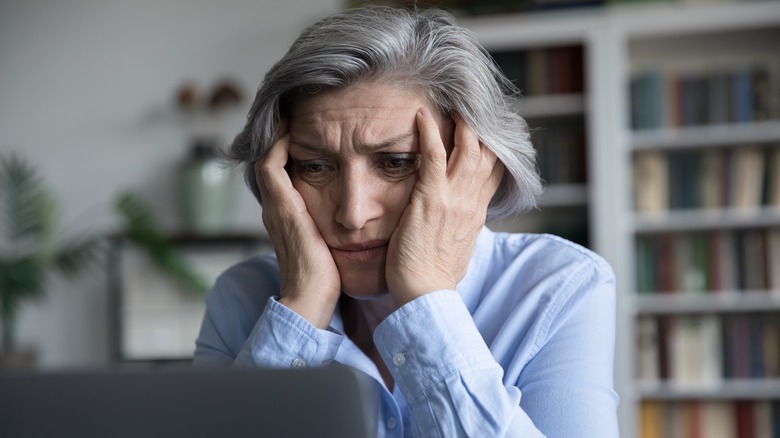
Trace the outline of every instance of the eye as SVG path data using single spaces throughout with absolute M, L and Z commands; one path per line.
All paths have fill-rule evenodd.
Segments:
M 405 177 L 417 171 L 418 167 L 418 154 L 412 153 L 385 153 L 380 156 L 379 163 L 380 167 L 387 175 L 395 177 Z
M 335 173 L 335 168 L 332 164 L 325 160 L 305 160 L 301 161 L 293 160 L 292 165 L 292 173 L 297 177 L 309 183 L 321 183 L 326 181 Z

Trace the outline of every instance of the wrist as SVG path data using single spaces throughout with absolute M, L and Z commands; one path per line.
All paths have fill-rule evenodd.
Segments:
M 277 301 L 302 317 L 315 327 L 319 329 L 327 329 L 335 311 L 336 304 L 338 300 L 337 297 L 335 300 L 316 295 L 306 295 L 298 293 L 283 293 Z
M 441 290 L 455 290 L 456 285 L 449 282 L 443 282 L 434 282 L 426 283 L 418 282 L 413 284 L 399 285 L 390 289 L 390 293 L 397 309 L 408 303 L 424 295 Z

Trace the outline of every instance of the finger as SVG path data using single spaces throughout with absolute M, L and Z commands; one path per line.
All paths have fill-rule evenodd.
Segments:
M 445 177 L 447 165 L 446 150 L 442 142 L 440 131 L 438 126 L 431 112 L 428 108 L 424 107 L 417 112 L 417 123 L 419 134 L 420 147 L 422 158 L 420 166 L 420 179 L 424 181 L 428 181 L 435 184 L 442 181 Z
M 287 119 L 282 118 L 279 122 L 275 131 L 274 136 L 274 143 L 279 140 L 287 134 L 289 133 L 289 125 Z
M 482 166 L 481 172 L 484 172 L 485 176 L 482 180 L 481 190 L 479 192 L 481 197 L 486 200 L 485 206 L 487 207 L 501 184 L 506 170 L 503 163 L 491 153 L 492 156 L 485 160 L 485 163 L 491 161 L 490 167 Z
M 475 133 L 465 122 L 460 114 L 456 113 L 453 118 L 455 122 L 454 145 L 448 167 L 448 174 L 454 176 L 463 173 L 469 174 L 480 164 L 482 153 L 479 140 Z
M 505 172 L 505 168 L 502 162 L 500 161 L 494 156 L 493 162 L 489 177 L 485 181 L 482 187 L 482 195 L 491 198 L 496 192 L 503 178 Z
M 292 189 L 292 184 L 288 175 L 285 169 L 288 159 L 289 143 L 289 133 L 285 133 L 282 137 L 275 141 L 265 158 L 254 162 L 254 166 L 256 178 L 261 191 L 261 196 L 270 200 L 279 196 L 280 192 L 285 190 Z

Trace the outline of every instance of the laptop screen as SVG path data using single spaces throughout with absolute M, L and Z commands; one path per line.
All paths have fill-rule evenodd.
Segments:
M 375 437 L 378 396 L 374 381 L 360 372 L 344 365 L 320 368 L 279 370 L 188 370 L 109 372 L 76 372 L 0 374 L 0 437 L 39 437 L 218 437 Z

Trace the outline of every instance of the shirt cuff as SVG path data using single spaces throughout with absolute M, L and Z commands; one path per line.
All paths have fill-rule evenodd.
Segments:
M 476 368 L 495 367 L 496 363 L 458 293 L 451 290 L 441 290 L 426 294 L 406 304 L 387 317 L 374 331 L 374 340 L 379 351 L 392 374 L 395 382 L 408 400 L 412 401 L 422 394 L 426 389 L 442 381 L 455 372 Z
M 252 332 L 239 353 L 233 365 L 239 367 L 297 368 L 309 366 L 319 366 L 326 365 L 332 362 L 343 340 L 343 336 L 331 329 L 327 330 L 318 329 L 292 310 L 277 301 L 275 297 L 270 297 Z

